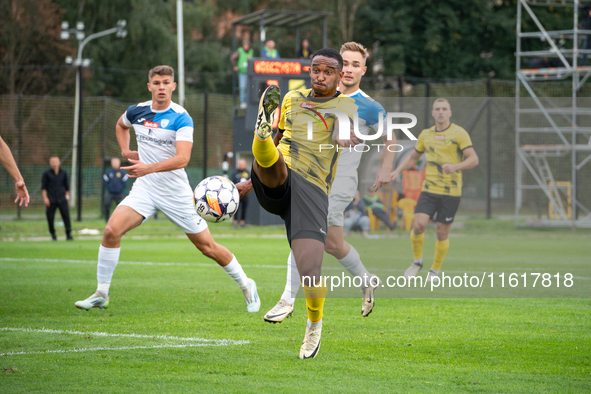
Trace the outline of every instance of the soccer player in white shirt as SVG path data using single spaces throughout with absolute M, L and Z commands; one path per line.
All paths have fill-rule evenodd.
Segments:
M 151 101 L 130 106 L 117 122 L 116 135 L 123 155 L 133 165 L 121 168 L 128 172 L 130 178 L 138 178 L 129 194 L 116 208 L 105 229 L 102 242 L 99 248 L 97 271 L 98 286 L 96 292 L 85 300 L 76 302 L 75 306 L 81 309 L 106 308 L 109 304 L 109 289 L 113 273 L 119 260 L 121 239 L 124 234 L 143 223 L 159 209 L 178 227 L 184 231 L 191 242 L 206 256 L 216 261 L 243 290 L 248 312 L 257 312 L 261 306 L 255 282 L 246 276 L 240 264 L 229 250 L 215 242 L 204 220 L 196 214 L 192 200 L 193 192 L 184 169 L 189 163 L 193 141 L 193 120 L 185 109 L 171 101 L 172 93 L 176 87 L 173 68 L 169 66 L 157 66 L 149 71 L 148 89 L 153 97 Z M 130 151 L 130 130 L 133 126 L 136 135 L 138 151 Z
M 328 228 L 325 247 L 325 251 L 333 256 L 354 276 L 362 277 L 362 316 L 366 317 L 372 312 L 375 303 L 373 294 L 380 284 L 379 278 L 369 273 L 361 261 L 360 256 L 354 247 L 344 240 L 344 211 L 354 197 L 358 183 L 357 169 L 360 163 L 363 149 L 341 149 L 332 188 L 329 197 L 328 220 Z M 339 91 L 355 99 L 358 109 L 360 124 L 359 130 L 363 134 L 371 134 L 369 128 L 377 129 L 380 116 L 385 117 L 385 112 L 381 105 L 373 100 L 359 88 L 360 82 L 367 69 L 366 62 L 368 55 L 366 48 L 355 42 L 348 42 L 342 45 L 340 52 L 343 59 L 343 69 L 344 75 L 339 86 Z M 289 255 L 288 262 L 287 282 L 279 303 L 264 316 L 264 320 L 273 323 L 281 322 L 287 317 L 293 315 L 295 297 L 300 285 L 300 276 L 292 254 Z M 395 156 L 395 149 L 389 150 L 388 146 L 396 144 L 396 139 L 389 140 L 383 135 L 384 144 L 382 165 L 378 173 L 373 187 L 375 191 L 388 182 Z

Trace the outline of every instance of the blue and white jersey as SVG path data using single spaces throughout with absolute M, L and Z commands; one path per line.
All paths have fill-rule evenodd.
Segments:
M 172 102 L 168 108 L 163 110 L 152 110 L 152 100 L 128 107 L 123 116 L 123 122 L 126 126 L 134 129 L 136 137 L 140 162 L 147 164 L 154 164 L 176 156 L 176 141 L 182 141 L 193 142 L 193 120 L 184 108 Z M 134 182 L 134 187 L 144 187 L 159 194 L 167 195 L 191 192 L 191 190 L 187 175 L 184 169 L 178 169 L 173 171 L 152 173 L 139 178 Z
M 379 118 L 382 117 L 383 125 L 382 135 L 386 135 L 386 123 L 385 121 L 386 113 L 382 105 L 373 99 L 359 88 L 356 92 L 346 95 L 354 99 L 358 108 L 359 128 L 360 133 L 365 135 L 374 134 L 379 130 Z M 360 163 L 364 147 L 362 143 L 354 148 L 340 150 L 336 173 L 333 185 L 340 181 L 346 181 L 342 178 L 347 177 L 355 180 L 355 192 L 357 184 L 357 169 Z M 374 142 L 370 141 L 368 143 L 380 144 L 384 142 L 380 140 L 375 140 Z M 384 147 L 379 150 L 383 151 Z

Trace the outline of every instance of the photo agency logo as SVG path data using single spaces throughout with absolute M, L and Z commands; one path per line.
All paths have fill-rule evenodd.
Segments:
M 377 127 L 373 127 L 374 134 L 365 134 L 360 131 L 360 127 L 361 123 L 359 115 L 355 113 L 353 121 L 353 131 L 355 136 L 365 143 L 359 144 L 352 147 L 343 147 L 337 144 L 319 144 L 319 150 L 330 150 L 336 147 L 338 151 L 346 149 L 350 151 L 365 152 L 375 149 L 379 151 L 384 148 L 392 152 L 402 152 L 403 146 L 399 144 L 392 144 L 387 146 L 383 143 L 377 143 L 367 144 L 366 141 L 373 141 L 378 139 L 385 135 L 388 141 L 393 141 L 393 130 L 400 130 L 411 140 L 417 141 L 417 138 L 411 133 L 410 129 L 416 126 L 417 120 L 416 116 L 410 113 L 402 112 L 387 112 L 384 117 L 384 112 L 379 112 Z M 313 126 L 314 122 L 320 126 L 320 130 L 329 130 L 324 114 L 333 114 L 337 119 L 339 128 L 338 135 L 338 140 L 347 140 L 351 138 L 351 122 L 349 117 L 345 112 L 333 108 L 329 109 L 315 108 L 307 102 L 299 105 L 309 111 L 303 112 L 310 117 L 307 121 L 307 140 L 313 140 Z M 399 123 L 402 118 L 411 121 L 404 123 Z M 384 127 L 386 131 L 384 134 Z

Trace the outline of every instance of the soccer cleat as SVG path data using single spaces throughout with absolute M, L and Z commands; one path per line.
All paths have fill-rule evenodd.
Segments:
M 294 305 L 290 305 L 286 300 L 281 299 L 274 308 L 273 308 L 263 317 L 265 321 L 272 323 L 281 323 L 285 319 L 293 315 L 294 309 Z
M 278 106 L 280 102 L 280 88 L 275 85 L 270 85 L 262 95 L 260 100 L 258 114 L 255 128 L 255 132 L 258 138 L 264 141 L 273 134 L 272 125 L 274 120 L 273 118 Z
M 304 340 L 300 350 L 300 359 L 304 359 L 315 358 L 317 355 L 321 344 L 321 340 L 322 322 L 316 327 L 310 327 L 306 326 L 306 331 Z
M 440 279 L 438 276 L 438 272 L 435 272 L 432 268 L 428 273 L 426 278 L 426 282 L 436 282 L 436 283 L 441 280 Z
M 109 302 L 109 297 L 102 292 L 98 290 L 88 298 L 84 300 L 75 302 L 75 305 L 77 308 L 86 310 L 87 311 L 93 308 L 107 309 Z
M 407 278 L 417 276 L 418 272 L 422 269 L 422 263 L 413 263 L 404 273 L 404 277 Z
M 257 288 L 255 281 L 251 279 L 249 279 L 251 283 L 243 290 L 243 292 L 246 302 L 247 312 L 258 312 L 260 308 L 261 303 L 258 295 Z
M 381 280 L 375 275 L 370 275 L 368 281 L 369 287 L 362 287 L 361 290 L 363 295 L 362 306 L 362 312 L 361 310 L 362 317 L 367 317 L 372 311 L 375 304 L 374 294 L 377 289 L 381 284 Z M 374 279 L 372 282 L 372 277 L 377 279 L 377 284 Z M 375 283 L 375 286 L 371 285 Z

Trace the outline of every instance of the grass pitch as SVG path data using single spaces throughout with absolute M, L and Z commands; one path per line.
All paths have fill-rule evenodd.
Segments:
M 75 242 L 49 242 L 43 222 L 2 222 L 0 249 L 0 385 L 1 393 L 60 392 L 121 392 L 299 392 L 312 389 L 333 392 L 585 392 L 591 391 L 591 298 L 378 298 L 375 310 L 367 319 L 360 316 L 360 298 L 330 298 L 326 301 L 322 346 L 317 359 L 301 361 L 298 356 L 306 319 L 304 299 L 297 299 L 294 316 L 281 324 L 267 324 L 261 316 L 275 304 L 283 290 L 288 249 L 281 227 L 234 229 L 227 224 L 209 226 L 215 238 L 235 254 L 249 276 L 256 280 L 262 305 L 260 313 L 247 313 L 241 291 L 215 263 L 205 258 L 166 220 L 151 221 L 128 234 L 122 242 L 121 262 L 114 274 L 109 309 L 85 312 L 74 308 L 74 302 L 90 295 L 96 287 L 96 260 L 99 238 L 77 236 Z M 509 222 L 468 220 L 464 229 L 455 230 L 443 269 L 474 271 L 493 268 L 504 269 L 561 271 L 579 269 L 577 277 L 585 278 L 585 267 L 589 265 L 589 231 L 515 229 Z M 409 238 L 399 230 L 374 241 L 353 237 L 348 240 L 357 247 L 367 266 L 385 275 L 400 275 L 412 260 Z M 435 232 L 429 228 L 425 248 L 426 266 L 431 261 Z M 339 265 L 332 257 L 326 256 L 324 274 L 332 274 Z M 74 227 L 104 227 L 100 222 L 85 222 Z

